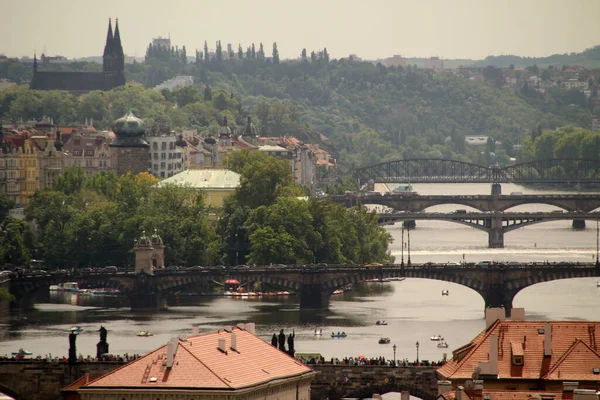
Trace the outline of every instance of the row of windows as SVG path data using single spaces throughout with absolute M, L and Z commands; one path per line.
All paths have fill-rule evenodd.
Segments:
M 160 165 L 160 169 L 164 169 L 166 168 L 169 170 L 175 170 L 183 168 L 181 163 L 169 163 L 168 166 L 165 162 L 161 162 Z M 155 171 L 159 169 L 159 165 L 158 163 L 154 163 L 153 165 L 153 170 L 155 170 Z M 151 166 L 152 168 L 152 165 L 150 165 Z
M 17 160 L 15 159 L 9 159 L 3 160 L 5 159 L 0 159 L 0 168 L 7 167 L 17 167 L 18 165 Z
M 164 160 L 167 158 L 167 154 L 168 154 L 168 159 L 181 159 L 181 153 L 177 152 L 176 153 L 161 153 L 160 155 L 160 159 Z M 153 153 L 153 158 L 154 160 L 158 160 L 159 158 L 159 153 Z
M 175 142 L 169 142 L 168 145 L 169 150 L 174 150 L 176 147 Z M 167 150 L 167 142 L 162 142 L 161 145 L 161 150 Z M 156 151 L 157 149 L 158 151 L 158 144 L 157 142 L 153 142 L 152 145 L 152 149 Z

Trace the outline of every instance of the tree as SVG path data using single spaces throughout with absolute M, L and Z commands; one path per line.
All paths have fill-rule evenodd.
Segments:
M 259 52 L 258 50 L 257 58 L 260 60 L 264 60 L 265 56 L 264 49 L 262 42 L 261 42 L 259 46 Z
M 329 55 L 326 48 L 324 48 L 323 53 L 323 60 L 326 62 L 324 63 L 329 63 Z
M 275 64 L 279 64 L 279 54 L 276 41 L 273 44 L 273 50 L 272 55 L 274 65 Z
M 239 44 L 238 47 L 238 59 L 241 60 L 242 60 L 244 55 L 243 50 L 241 44 Z
M 209 51 L 208 47 L 207 42 L 205 39 L 204 48 L 204 60 L 207 65 L 210 61 Z
M 183 64 L 187 64 L 187 54 L 185 45 L 182 47 L 181 60 Z
M 0 193 L 0 224 L 4 221 L 9 214 L 9 211 L 14 207 L 15 203 L 15 202 L 10 199 L 5 193 Z
M 224 94 L 221 91 L 215 98 L 213 102 L 213 103 L 215 107 L 216 108 L 221 111 L 226 110 L 228 107 L 228 103 L 227 99 Z
M 301 54 L 301 60 L 304 62 L 308 61 L 307 60 L 307 55 L 306 48 L 303 48 Z
M 212 90 L 210 86 L 208 85 L 206 85 L 204 91 L 204 99 L 207 101 L 211 101 L 212 99 Z
M 251 53 L 251 57 L 252 59 L 256 59 L 256 52 L 254 43 L 252 43 Z
M 0 249 L 0 262 L 3 264 L 10 264 L 19 266 L 28 264 L 30 259 L 30 250 L 27 246 L 26 242 L 29 240 L 31 242 L 32 236 L 29 225 L 17 218 L 7 217 L 2 224 L 2 229 L 0 232 L 0 241 L 2 242 L 2 246 Z
M 221 62 L 223 60 L 222 55 L 222 51 L 221 42 L 220 40 L 216 42 L 216 46 L 215 57 L 217 62 Z

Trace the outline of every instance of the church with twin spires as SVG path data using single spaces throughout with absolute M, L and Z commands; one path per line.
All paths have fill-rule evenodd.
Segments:
M 36 90 L 63 90 L 73 92 L 87 92 L 95 90 L 99 90 L 104 91 L 113 89 L 115 87 L 125 85 L 124 62 L 125 58 L 121 42 L 117 18 L 113 34 L 112 23 L 109 18 L 109 23 L 107 37 L 103 55 L 103 68 L 102 72 L 80 72 L 38 71 L 37 57 L 34 55 L 33 72 L 33 76 L 30 84 L 30 88 Z

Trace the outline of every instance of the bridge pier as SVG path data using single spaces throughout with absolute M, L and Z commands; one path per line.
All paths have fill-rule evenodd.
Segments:
M 402 222 L 405 229 L 415 229 L 416 227 L 416 221 L 414 220 L 406 220 Z
M 43 291 L 47 292 L 48 288 L 41 288 L 31 292 L 24 293 L 20 295 L 15 295 L 15 300 L 10 303 L 10 307 L 12 311 L 27 311 L 35 309 L 35 300 L 37 295 Z
M 572 228 L 575 229 L 585 229 L 586 227 L 586 221 L 583 219 L 573 219 L 572 222 Z
M 505 309 L 505 313 L 506 317 L 510 317 L 510 313 L 513 306 L 513 301 L 516 294 L 511 291 L 507 291 L 504 283 L 490 283 L 487 287 L 483 296 L 485 303 L 485 308 L 495 308 L 502 307 Z
M 491 195 L 500 195 L 502 194 L 501 185 L 500 183 L 493 183 L 491 187 Z
M 495 216 L 485 221 L 486 228 L 489 228 L 488 235 L 488 244 L 489 248 L 504 248 L 504 230 L 502 224 L 502 217 L 498 216 Z
M 323 292 L 323 286 L 320 284 L 302 284 L 301 288 L 299 293 L 300 297 L 299 301 L 300 305 L 300 309 L 327 309 L 329 305 L 329 294 Z
M 130 307 L 132 311 L 141 310 L 165 310 L 168 308 L 166 296 L 161 293 L 145 292 L 136 292 L 129 293 L 128 297 L 130 302 Z

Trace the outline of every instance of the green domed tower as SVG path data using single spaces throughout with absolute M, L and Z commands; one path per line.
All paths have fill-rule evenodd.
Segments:
M 122 175 L 128 172 L 136 174 L 143 172 L 147 172 L 149 168 L 149 154 L 148 156 L 149 145 L 144 138 L 146 129 L 145 124 L 142 120 L 136 117 L 129 111 L 128 113 L 114 122 L 114 132 L 116 137 L 110 145 L 115 149 L 117 161 L 117 175 Z

